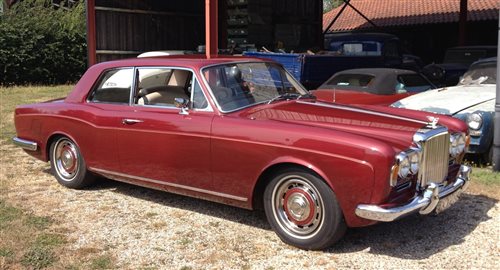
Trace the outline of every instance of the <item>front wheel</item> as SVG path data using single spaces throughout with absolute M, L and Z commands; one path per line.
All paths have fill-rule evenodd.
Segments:
M 87 171 L 85 162 L 77 145 L 67 137 L 59 137 L 50 145 L 50 161 L 52 174 L 54 175 L 60 184 L 67 187 L 76 189 L 85 187 L 93 183 L 95 178 L 94 175 Z
M 264 194 L 264 206 L 267 219 L 274 230 L 285 243 L 304 249 L 313 250 L 317 250 L 324 249 L 332 245 L 342 237 L 346 229 L 345 221 L 335 195 L 331 188 L 321 179 L 317 176 L 301 169 L 289 169 L 276 174 L 267 187 Z

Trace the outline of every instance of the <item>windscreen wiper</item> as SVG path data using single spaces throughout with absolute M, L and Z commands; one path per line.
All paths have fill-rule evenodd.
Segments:
M 270 100 L 269 100 L 267 104 L 271 104 L 273 102 L 277 100 L 283 100 L 298 99 L 302 96 L 301 95 L 297 93 L 290 93 L 286 92 L 288 93 L 284 93 L 275 97 Z

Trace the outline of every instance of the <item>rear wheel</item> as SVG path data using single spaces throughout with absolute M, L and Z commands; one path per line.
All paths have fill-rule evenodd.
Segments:
M 51 171 L 61 185 L 71 188 L 82 188 L 93 183 L 95 178 L 94 175 L 87 171 L 85 162 L 77 145 L 73 141 L 66 137 L 59 137 L 50 145 L 50 155 Z
M 288 169 L 277 174 L 272 180 L 266 188 L 264 195 L 264 206 L 267 218 L 273 228 L 280 238 L 286 243 L 304 249 L 311 249 L 313 250 L 324 249 L 330 246 L 340 239 L 345 232 L 346 227 L 342 213 L 337 201 L 334 193 L 328 185 L 321 179 L 315 175 L 300 169 Z

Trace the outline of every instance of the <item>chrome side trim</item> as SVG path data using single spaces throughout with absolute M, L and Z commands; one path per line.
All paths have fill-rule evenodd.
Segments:
M 36 142 L 31 141 L 18 138 L 19 137 L 14 137 L 12 140 L 15 145 L 20 147 L 26 150 L 32 151 L 36 151 L 38 147 Z
M 152 179 L 143 177 L 135 176 L 116 172 L 95 168 L 89 166 L 89 170 L 99 173 L 105 174 L 109 174 L 115 176 L 119 178 L 129 178 L 141 181 L 168 186 L 181 189 L 197 192 L 230 199 L 236 200 L 244 202 L 248 201 L 248 198 L 241 197 L 223 193 L 211 191 L 183 185 Z M 119 181 L 121 179 L 115 179 Z M 126 179 L 123 180 L 126 181 Z
M 428 214 L 435 210 L 440 200 L 448 196 L 466 189 L 469 182 L 469 177 L 471 170 L 469 166 L 462 165 L 458 176 L 454 183 L 441 189 L 437 184 L 431 183 L 424 192 L 405 205 L 391 208 L 383 208 L 378 205 L 359 204 L 355 211 L 356 215 L 362 218 L 378 221 L 389 222 L 403 217 L 410 214 L 418 212 L 423 215 Z

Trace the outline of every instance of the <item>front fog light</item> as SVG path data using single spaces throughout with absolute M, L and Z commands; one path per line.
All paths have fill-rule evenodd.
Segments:
M 450 137 L 450 146 L 449 150 L 450 154 L 452 157 L 456 157 L 461 154 L 464 150 L 466 146 L 466 138 L 465 134 L 459 133 L 461 134 L 452 134 Z
M 409 175 L 411 167 L 410 159 L 408 157 L 405 153 L 400 153 L 398 156 L 399 170 L 398 174 L 401 178 L 405 178 Z
M 410 166 L 410 170 L 412 174 L 414 174 L 418 173 L 419 165 L 419 157 L 418 152 L 414 152 L 409 156 Z
M 466 144 L 466 138 L 465 134 L 460 134 L 457 140 L 457 150 L 458 154 L 460 154 L 465 150 Z

